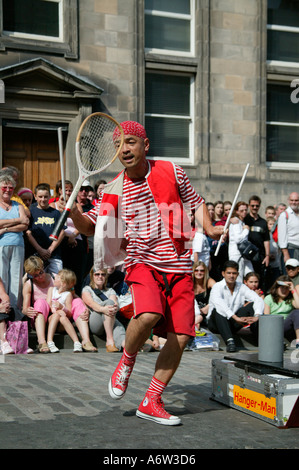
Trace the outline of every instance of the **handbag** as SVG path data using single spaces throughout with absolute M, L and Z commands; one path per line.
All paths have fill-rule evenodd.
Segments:
M 246 259 L 251 261 L 254 260 L 255 256 L 258 255 L 259 250 L 254 244 L 247 240 L 243 240 L 243 241 L 237 244 L 237 246 L 239 250 L 242 257 Z
M 13 321 L 15 322 L 8 321 L 8 327 L 6 333 L 6 339 L 13 350 L 15 354 L 26 354 L 28 349 L 28 321 Z

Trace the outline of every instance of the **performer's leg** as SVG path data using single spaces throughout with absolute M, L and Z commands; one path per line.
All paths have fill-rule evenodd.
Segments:
M 160 314 L 152 313 L 144 313 L 132 319 L 127 328 L 126 335 L 125 346 L 122 357 L 110 380 L 108 388 L 110 396 L 115 399 L 119 399 L 123 397 L 127 388 L 129 378 L 133 369 L 138 351 L 149 337 L 152 329 L 161 317 Z
M 178 425 L 182 421 L 178 417 L 171 415 L 164 409 L 164 405 L 161 396 L 164 390 L 176 371 L 179 365 L 184 349 L 191 336 L 182 334 L 168 333 L 167 340 L 157 359 L 155 373 L 147 392 L 136 413 L 138 417 L 154 421 L 159 424 L 168 425 Z

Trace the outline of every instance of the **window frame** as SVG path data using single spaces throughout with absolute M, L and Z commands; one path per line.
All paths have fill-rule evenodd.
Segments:
M 59 38 L 48 36 L 44 36 L 26 33 L 16 32 L 7 32 L 3 30 L 3 2 L 0 0 L 0 16 L 1 20 L 0 25 L 0 53 L 9 49 L 25 50 L 41 52 L 45 52 L 51 54 L 60 54 L 67 58 L 78 59 L 78 20 L 77 16 L 78 6 L 78 0 L 46 0 L 49 1 L 55 1 L 60 4 L 59 9 Z
M 144 9 L 144 15 L 148 15 L 152 16 L 168 18 L 190 20 L 190 51 L 188 52 L 174 50 L 155 48 L 151 48 L 145 47 L 145 53 L 158 54 L 171 56 L 188 57 L 195 57 L 195 0 L 190 0 L 190 14 L 181 14 L 163 11 L 161 10 L 154 10 Z
M 283 170 L 287 171 L 294 170 L 299 170 L 299 162 L 293 162 L 275 161 L 277 162 L 267 160 L 267 153 L 266 156 L 266 166 L 271 169 Z M 299 128 L 299 123 L 295 122 L 283 121 L 278 121 L 270 120 L 266 119 L 266 128 L 269 126 L 293 127 Z M 289 87 L 290 100 L 291 102 L 291 96 L 293 89 L 291 86 L 292 81 L 273 80 L 267 79 L 267 87 L 273 85 L 278 85 L 284 87 Z M 268 132 L 267 134 L 267 143 L 268 141 Z M 297 104 L 292 104 L 295 106 Z
M 190 114 L 187 116 L 169 114 L 147 113 L 145 108 L 144 117 L 159 118 L 165 118 L 178 119 L 186 121 L 190 121 L 189 130 L 189 153 L 188 158 L 172 157 L 171 158 L 157 155 L 151 155 L 149 149 L 149 157 L 154 160 L 161 160 L 170 161 L 181 165 L 188 166 L 194 165 L 195 161 L 194 143 L 195 133 L 195 85 L 196 77 L 191 73 L 166 72 L 165 70 L 154 70 L 148 69 L 145 73 L 150 74 L 168 75 L 177 76 L 182 75 L 190 78 L 189 95 Z

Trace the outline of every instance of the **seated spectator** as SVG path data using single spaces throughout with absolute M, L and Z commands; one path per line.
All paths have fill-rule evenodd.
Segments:
M 23 314 L 27 316 L 30 320 L 31 326 L 36 331 L 38 344 L 37 348 L 40 353 L 49 353 L 50 350 L 46 341 L 46 330 L 50 307 L 46 300 L 49 288 L 54 286 L 53 277 L 44 271 L 44 264 L 41 258 L 36 256 L 32 256 L 25 260 L 24 267 L 25 272 L 27 275 L 23 287 Z
M 29 227 L 26 233 L 31 250 L 27 255 L 32 255 L 37 254 L 47 265 L 45 269 L 49 272 L 57 273 L 61 270 L 63 266 L 62 262 L 61 247 L 60 245 L 64 237 L 64 230 L 62 230 L 57 240 L 52 241 L 48 238 L 52 233 L 56 224 L 60 217 L 60 212 L 49 205 L 49 200 L 50 196 L 49 185 L 43 183 L 36 186 L 35 190 L 35 194 L 37 205 L 31 205 L 30 209 L 31 215 L 31 219 Z
M 211 331 L 220 333 L 227 346 L 227 352 L 236 352 L 236 347 L 233 336 L 234 332 L 238 331 L 243 327 L 249 325 L 253 334 L 257 337 L 257 322 L 259 315 L 263 314 L 264 308 L 264 303 L 263 299 L 245 285 L 237 280 L 238 276 L 238 264 L 234 261 L 228 260 L 225 264 L 222 273 L 223 277 L 222 281 L 216 283 L 212 288 L 209 300 L 208 327 Z
M 48 331 L 48 337 L 47 342 L 51 353 L 57 353 L 59 350 L 54 343 L 53 339 L 58 326 L 61 325 L 68 335 L 70 336 L 74 343 L 73 353 L 82 352 L 82 346 L 78 338 L 77 334 L 71 321 L 72 317 L 76 322 L 77 318 L 78 312 L 73 310 L 72 306 L 73 298 L 72 292 L 76 283 L 76 277 L 74 272 L 63 268 L 55 277 L 54 282 L 54 286 L 48 290 L 47 298 L 47 302 L 49 305 L 51 313 L 48 320 L 49 324 Z
M 125 278 L 125 272 L 121 271 L 114 266 L 112 267 L 108 267 L 107 270 L 108 277 L 107 280 L 107 288 L 111 288 L 115 291 L 117 295 L 123 295 L 128 291 L 128 287 L 124 280 Z
M 249 272 L 244 278 L 244 283 L 248 288 L 252 290 L 256 293 L 261 297 L 264 298 L 264 293 L 259 287 L 259 283 L 260 279 L 258 273 L 253 272 Z
M 286 261 L 285 266 L 287 274 L 289 277 L 292 283 L 293 283 L 299 293 L 299 262 L 298 260 L 294 258 L 291 258 Z
M 38 342 L 38 351 L 41 353 L 49 353 L 50 349 L 46 341 L 46 332 L 47 322 L 50 311 L 50 307 L 47 301 L 48 290 L 54 286 L 54 280 L 51 274 L 45 273 L 43 261 L 38 257 L 32 256 L 25 260 L 24 266 L 26 277 L 23 288 L 23 313 L 31 319 L 31 324 L 36 330 Z M 82 347 L 85 352 L 95 352 L 98 350 L 92 344 L 90 340 L 88 322 L 89 314 L 82 300 L 72 291 L 72 305 L 71 309 L 73 318 L 82 338 Z
M 264 314 L 282 315 L 284 319 L 284 336 L 290 341 L 296 338 L 296 348 L 299 348 L 299 295 L 292 282 L 287 275 L 281 275 L 275 282 L 270 290 L 270 294 L 265 297 L 265 305 Z
M 101 336 L 104 332 L 106 335 L 106 352 L 117 352 L 124 347 L 125 335 L 125 329 L 121 323 L 116 318 L 116 314 L 118 310 L 118 306 L 116 292 L 111 288 L 106 287 L 108 275 L 106 269 L 94 271 L 93 267 L 90 272 L 90 285 L 83 288 L 82 293 L 82 298 L 84 302 L 90 310 L 90 315 L 89 322 L 90 330 L 94 335 Z
M 195 300 L 199 308 L 199 314 L 195 316 L 195 324 L 196 330 L 200 330 L 200 326 L 207 326 L 206 317 L 209 310 L 209 300 L 210 292 L 212 288 L 216 281 L 209 277 L 209 272 L 207 267 L 204 262 L 200 261 L 193 264 L 193 283 L 195 298 Z
M 6 339 L 6 321 L 9 320 L 9 314 L 11 309 L 9 297 L 5 290 L 5 288 L 1 278 L 0 279 L 0 353 L 4 355 L 9 354 L 13 354 L 14 352 L 9 343 Z

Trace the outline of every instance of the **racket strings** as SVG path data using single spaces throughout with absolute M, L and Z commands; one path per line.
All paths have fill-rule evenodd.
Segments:
M 117 150 L 112 138 L 116 128 L 115 122 L 106 117 L 96 115 L 92 115 L 86 122 L 82 128 L 79 140 L 79 149 L 81 164 L 84 169 L 89 172 L 93 172 L 109 164 L 115 157 Z

